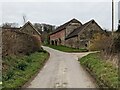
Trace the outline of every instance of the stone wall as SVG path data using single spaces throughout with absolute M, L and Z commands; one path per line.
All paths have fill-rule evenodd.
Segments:
M 3 58 L 5 56 L 12 55 L 25 54 L 29 54 L 33 52 L 37 51 L 41 49 L 40 41 L 40 37 L 35 35 L 33 36 L 30 35 L 19 31 L 9 30 L 3 30 L 2 33 L 2 54 Z
M 29 22 L 25 24 L 20 30 L 22 32 L 32 35 L 39 35 L 35 30 L 30 24 Z
M 92 23 L 87 27 L 78 33 L 78 36 L 77 36 L 67 39 L 65 44 L 67 45 L 65 46 L 76 48 L 84 48 L 89 49 L 89 46 L 91 42 L 90 43 L 91 38 L 95 35 L 93 34 L 99 33 L 103 33 L 103 31 L 95 22 L 93 23 Z
M 71 23 L 66 27 L 66 31 L 65 36 L 67 37 L 70 33 L 74 31 L 74 29 L 75 29 L 81 26 L 81 24 L 79 23 Z
M 78 39 L 78 37 L 74 37 L 70 39 L 68 39 L 66 40 L 65 45 L 65 46 L 75 48 L 79 48 Z
M 88 48 L 90 44 L 90 40 L 93 38 L 94 34 L 99 33 L 101 33 L 102 35 L 103 31 L 96 23 L 91 23 L 91 24 L 78 34 L 78 38 L 79 44 L 80 46 L 78 47 Z

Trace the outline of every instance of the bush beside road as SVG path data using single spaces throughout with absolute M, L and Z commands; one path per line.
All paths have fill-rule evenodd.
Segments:
M 100 58 L 99 53 L 94 53 L 90 54 L 80 59 L 79 60 L 81 65 L 93 76 L 100 87 L 101 88 L 107 88 L 105 87 L 110 88 L 118 88 L 118 68 L 117 68 L 110 63 L 105 61 Z
M 49 55 L 46 51 L 41 51 L 43 52 L 36 52 L 28 56 L 27 55 L 19 56 L 10 56 L 3 59 L 3 73 L 2 77 L 3 75 L 2 81 L 3 79 L 2 83 L 3 81 L 2 87 L 3 85 L 3 89 L 10 88 L 18 88 L 22 86 L 33 76 L 42 68 L 46 60 L 48 59 Z

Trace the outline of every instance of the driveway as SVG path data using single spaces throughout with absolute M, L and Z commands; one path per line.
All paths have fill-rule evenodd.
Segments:
M 78 61 L 78 57 L 80 58 L 88 54 L 89 53 L 67 53 L 52 49 L 48 47 L 45 47 L 43 46 L 44 49 L 50 53 L 50 57 L 49 60 L 48 60 L 43 68 L 38 74 L 30 83 L 27 88 L 96 88 L 96 85 L 94 81 L 91 77 L 82 67 L 79 63 Z

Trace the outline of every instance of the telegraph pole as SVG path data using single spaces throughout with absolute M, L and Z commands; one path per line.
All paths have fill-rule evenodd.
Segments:
M 110 53 L 114 52 L 113 51 L 112 46 L 113 48 L 114 36 L 114 0 L 112 0 L 112 28 L 111 39 L 112 39 L 111 42 L 112 40 L 110 47 Z
M 114 0 L 112 0 L 112 36 L 113 38 L 114 30 Z

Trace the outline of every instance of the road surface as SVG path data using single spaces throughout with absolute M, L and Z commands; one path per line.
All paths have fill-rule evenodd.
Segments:
M 89 53 L 67 53 L 52 49 L 48 47 L 43 47 L 44 49 L 50 53 L 50 57 L 49 60 L 48 60 L 43 68 L 38 74 L 30 83 L 27 87 L 28 88 L 96 88 L 96 85 L 94 81 L 90 76 L 82 67 L 79 63 L 78 61 L 78 57 L 80 58 L 88 54 Z

